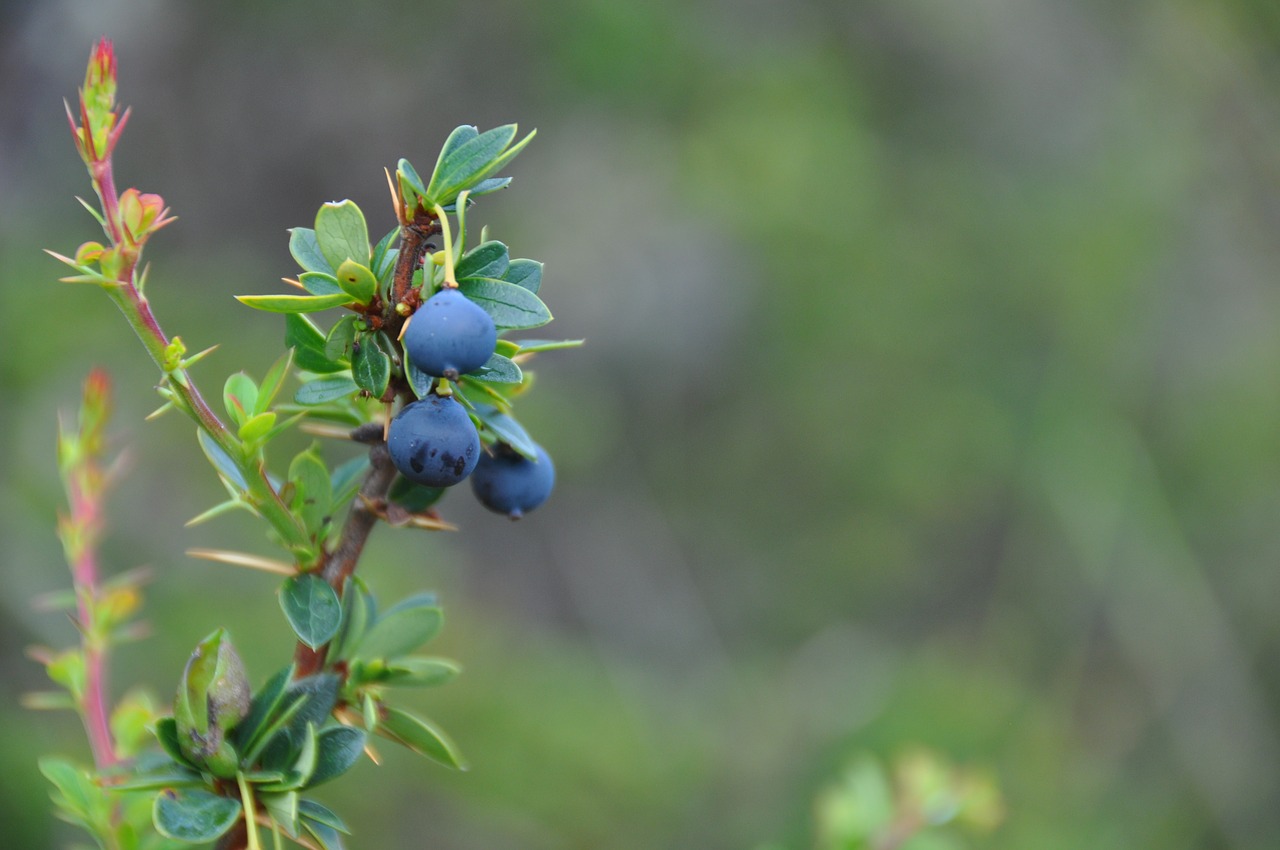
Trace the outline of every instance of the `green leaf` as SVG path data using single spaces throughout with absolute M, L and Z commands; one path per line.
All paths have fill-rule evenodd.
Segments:
M 367 264 L 370 259 L 370 247 L 367 226 L 362 212 L 353 201 L 345 200 L 341 202 L 330 202 L 323 204 L 317 214 L 315 228 L 320 250 L 331 267 L 336 271 L 347 258 L 362 264 Z
M 573 340 L 516 340 L 519 353 L 531 353 L 580 347 L 586 342 L 583 338 Z
M 264 438 L 274 428 L 278 414 L 274 412 L 265 412 L 252 417 L 241 426 L 236 433 L 239 439 L 246 443 L 254 443 Z
M 418 197 L 424 196 L 426 192 L 425 187 L 415 168 L 405 159 L 400 158 L 397 167 L 397 177 L 402 187 L 402 194 L 406 196 L 406 200 L 411 206 L 413 199 L 410 195 Z
M 295 364 L 301 369 L 321 374 L 329 374 L 343 370 L 345 366 L 327 355 L 325 337 L 316 325 L 306 316 L 298 314 L 290 314 L 285 316 L 285 330 L 284 345 L 295 350 Z M 348 316 L 338 321 L 354 320 L 354 316 Z
M 289 665 L 278 672 L 253 695 L 249 712 L 233 731 L 234 740 L 238 751 L 246 754 L 254 748 L 265 729 L 278 715 L 283 703 L 286 688 L 292 677 L 294 670 L 293 665 Z M 157 723 L 157 735 L 160 727 Z
M 157 796 L 153 810 L 153 822 L 158 832 L 165 837 L 189 843 L 205 843 L 213 841 L 229 830 L 241 815 L 242 807 L 239 799 L 217 795 L 201 789 L 192 789 L 180 793 L 164 792 Z
M 395 606 L 379 617 L 352 654 L 362 658 L 395 658 L 406 655 L 427 642 L 438 633 L 442 625 L 443 617 L 441 609 L 433 604 Z
M 302 817 L 301 824 L 323 850 L 344 850 L 341 838 L 337 831 L 325 824 L 314 820 L 308 817 Z
M 290 229 L 289 249 L 291 254 L 301 267 L 308 271 L 332 274 L 333 268 L 325 258 L 319 246 L 315 230 L 303 227 Z
M 391 244 L 399 236 L 399 227 L 396 227 L 383 237 L 375 247 L 371 259 L 370 268 L 381 283 L 385 285 L 389 280 L 398 254 L 397 250 L 389 248 Z
M 291 701 L 299 696 L 306 698 L 292 720 L 289 727 L 291 733 L 296 737 L 300 737 L 307 724 L 320 725 L 326 721 L 336 704 L 340 683 L 338 677 L 331 673 L 320 673 L 300 679 L 290 684 L 285 695 L 285 701 Z
M 38 764 L 39 770 L 61 795 L 61 799 L 54 797 L 60 808 L 67 812 L 76 814 L 86 826 L 104 813 L 100 811 L 103 802 L 101 789 L 97 787 L 87 773 L 65 759 L 45 756 L 39 759 Z
M 377 344 L 374 339 L 366 337 L 355 351 L 352 361 L 352 374 L 358 386 L 375 398 L 380 398 L 386 391 L 389 382 L 391 365 L 390 358 Z
M 332 361 L 350 362 L 351 351 L 359 319 L 352 314 L 341 318 L 334 324 L 323 341 L 323 352 L 325 357 Z
M 299 515 L 310 534 L 318 536 L 325 522 L 329 521 L 332 504 L 332 497 L 329 472 L 323 461 L 312 449 L 296 454 L 290 465 L 288 477 L 295 489 L 291 507 Z
M 510 261 L 508 249 L 504 243 L 497 241 L 487 241 L 469 251 L 460 258 L 455 267 L 455 277 L 459 280 L 471 277 L 503 279 L 509 267 Z
M 388 492 L 388 499 L 412 513 L 419 513 L 426 510 L 438 501 L 445 492 L 446 488 L 432 487 L 417 483 L 398 475 L 394 480 Z
M 372 596 L 368 593 L 360 579 L 351 576 L 345 582 L 341 601 L 342 607 L 342 621 L 340 630 L 330 646 L 329 657 L 335 659 L 345 657 L 349 654 L 347 650 L 358 645 L 363 638 L 369 623 L 376 618 L 376 607 Z
M 258 392 L 257 400 L 254 410 L 254 414 L 261 414 L 269 410 L 283 385 L 293 361 L 293 351 L 288 351 L 277 359 L 264 378 Z M 309 321 L 301 316 L 292 317 L 302 321 Z M 286 323 L 290 321 L 291 317 L 287 316 Z
M 341 606 L 336 592 L 319 576 L 312 572 L 288 578 L 280 590 L 280 605 L 299 640 L 315 650 L 330 640 L 336 633 L 340 624 Z
M 224 407 L 229 417 L 238 425 L 244 424 L 252 415 L 252 411 L 256 408 L 258 389 L 255 383 L 248 375 L 241 372 L 229 376 L 224 385 L 223 395 Z
M 335 508 L 339 508 L 348 502 L 354 497 L 360 486 L 362 476 L 369 465 L 368 455 L 358 455 L 335 468 L 331 475 L 331 483 L 332 503 Z
M 204 786 L 206 781 L 203 774 L 197 770 L 169 762 L 168 769 L 135 773 L 120 781 L 112 783 L 112 789 L 117 792 L 132 791 L 152 791 L 179 788 L 198 788 Z
M 386 707 L 378 729 L 378 733 L 412 750 L 446 766 L 465 771 L 467 766 L 456 746 L 444 733 L 427 720 L 394 708 Z
M 297 837 L 299 828 L 299 797 L 297 791 L 289 791 L 284 793 L 272 794 L 268 793 L 260 794 L 258 799 L 266 809 L 273 821 L 281 826 L 290 837 Z
M 536 446 L 525 429 L 512 417 L 486 405 L 477 405 L 477 414 L 486 428 L 494 434 L 498 439 L 529 460 L 536 460 Z
M 299 800 L 298 806 L 300 815 L 318 823 L 322 824 L 340 832 L 349 834 L 349 830 L 345 823 L 334 813 L 323 805 L 312 800 L 303 798 Z
M 190 761 L 182 751 L 179 743 L 176 722 L 173 717 L 164 717 L 157 720 L 154 727 L 154 734 L 162 749 L 173 759 L 180 764 L 190 764 Z
M 466 378 L 496 383 L 503 383 L 518 384 L 522 382 L 523 376 L 521 369 L 513 360 L 495 352 L 483 366 L 466 376 Z
M 197 430 L 197 438 L 203 451 L 220 476 L 230 484 L 242 491 L 247 489 L 247 483 L 237 464 L 231 458 L 226 451 L 202 430 Z
M 303 313 L 316 312 L 349 303 L 353 300 L 345 292 L 331 295 L 314 296 L 310 295 L 254 295 L 236 296 L 237 300 L 255 309 L 278 313 Z
M 363 730 L 346 726 L 333 726 L 319 733 L 317 740 L 317 757 L 315 769 L 305 787 L 311 788 L 341 775 L 351 768 L 362 754 L 366 736 Z
M 435 379 L 418 368 L 406 355 L 401 361 L 404 365 L 406 378 L 415 394 L 419 399 L 424 398 L 429 394 L 434 384 Z
M 552 314 L 536 294 L 523 287 L 503 281 L 485 278 L 470 278 L 459 282 L 459 291 L 487 311 L 499 329 L 517 329 L 538 327 L 552 321 Z
M 308 272 L 300 275 L 299 281 L 309 294 L 316 296 L 332 295 L 344 292 L 333 273 Z
M 358 387 L 354 380 L 345 375 L 314 380 L 302 385 L 295 394 L 294 400 L 297 404 L 309 406 L 317 405 L 344 397 L 356 391 Z
M 395 660 L 387 665 L 388 674 L 386 681 L 388 685 L 403 687 L 430 687 L 440 685 L 452 680 L 461 672 L 461 668 L 455 662 L 441 658 L 417 656 L 407 656 Z
M 427 189 L 427 197 L 432 202 L 442 204 L 453 200 L 459 192 L 479 183 L 505 166 L 533 137 L 533 133 L 512 147 L 518 128 L 512 124 L 498 127 L 474 136 L 475 127 L 457 128 L 447 141 Z
M 461 125 L 452 131 L 443 145 L 432 174 L 432 184 L 434 185 L 439 174 L 447 161 L 454 156 L 458 149 L 479 136 L 478 128 L 471 125 Z M 433 201 L 426 201 L 432 194 L 428 188 L 423 188 L 419 194 L 423 197 L 428 206 Z M 421 184 L 420 176 L 417 183 Z M 402 159 L 402 164 L 406 164 Z
M 492 178 L 483 180 L 473 186 L 468 197 L 468 201 L 474 198 L 504 189 L 512 183 L 512 178 L 508 177 Z
M 541 285 L 544 263 L 529 259 L 517 259 L 511 261 L 505 273 L 497 276 L 505 281 L 522 287 L 536 294 L 539 290 Z
M 336 278 L 339 286 L 359 303 L 366 304 L 372 300 L 377 288 L 377 280 L 371 269 L 360 263 L 353 260 L 345 260 L 336 271 Z

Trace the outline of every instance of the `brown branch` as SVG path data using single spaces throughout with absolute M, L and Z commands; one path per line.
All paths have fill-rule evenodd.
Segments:
M 386 499 L 396 472 L 385 443 L 381 439 L 381 425 L 378 424 L 376 440 L 369 451 L 370 466 L 345 521 L 337 545 L 325 559 L 319 574 L 341 595 L 346 579 L 354 573 L 364 547 L 379 518 L 367 505 Z M 296 676 L 302 677 L 319 671 L 324 666 L 327 654 L 327 644 L 314 650 L 299 640 L 295 649 Z M 367 425 L 353 431 L 353 439 L 366 436 Z

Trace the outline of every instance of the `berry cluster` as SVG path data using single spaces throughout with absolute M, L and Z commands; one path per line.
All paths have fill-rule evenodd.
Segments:
M 471 476 L 474 493 L 486 508 L 516 519 L 540 505 L 550 495 L 554 482 L 554 467 L 545 450 L 536 445 L 536 461 L 530 461 L 498 441 L 490 454 L 485 453 L 477 430 L 465 408 L 450 395 L 432 394 L 405 406 L 391 422 L 388 432 L 388 449 L 395 466 L 405 478 L 422 485 L 440 488 L 452 486 Z M 447 286 L 430 298 L 414 313 L 403 336 L 404 351 L 414 366 L 428 375 L 452 381 L 485 365 L 494 353 L 498 335 L 491 316 L 455 288 Z

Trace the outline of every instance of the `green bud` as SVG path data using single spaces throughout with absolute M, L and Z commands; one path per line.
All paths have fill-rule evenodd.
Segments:
M 250 704 L 250 687 L 243 664 L 223 629 L 219 629 L 198 644 L 187 663 L 178 689 L 174 711 L 180 748 L 185 755 L 195 763 L 206 767 L 217 776 L 228 777 L 235 774 L 238 757 L 226 739 L 226 734 L 247 715 Z

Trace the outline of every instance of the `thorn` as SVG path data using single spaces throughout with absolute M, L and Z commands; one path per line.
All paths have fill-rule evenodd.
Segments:
M 294 279 L 288 278 L 282 278 L 283 282 L 292 286 L 305 290 L 306 288 L 301 282 Z
M 318 423 L 304 423 L 299 428 L 300 432 L 315 436 L 335 439 L 352 440 L 352 433 L 351 429 L 337 426 Z
M 293 566 L 270 558 L 226 550 L 192 548 L 186 551 L 187 555 L 191 557 L 261 570 L 267 572 L 288 576 L 293 576 L 298 572 Z

